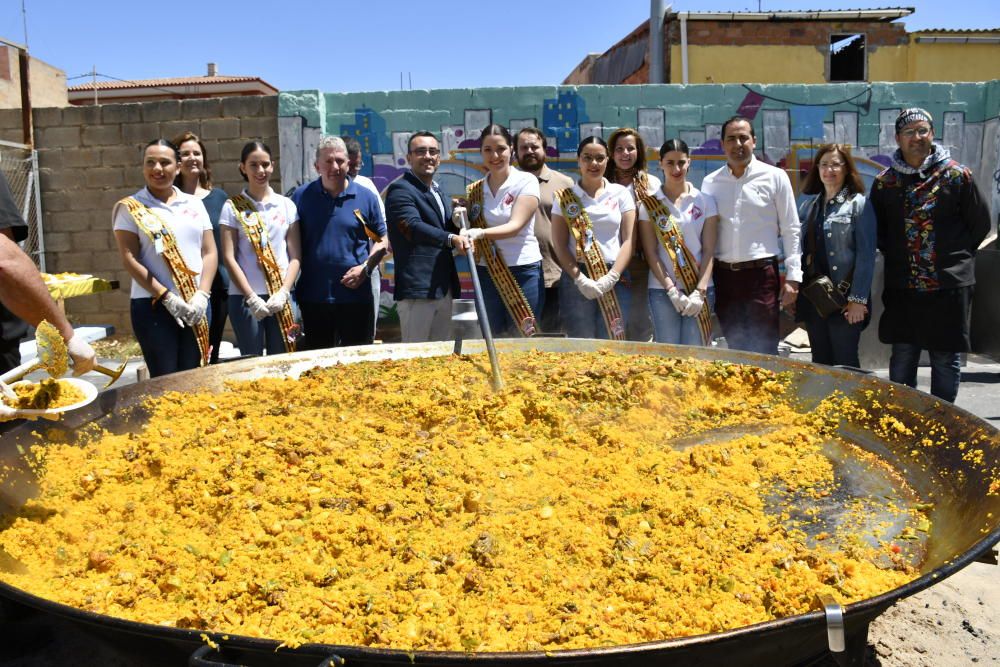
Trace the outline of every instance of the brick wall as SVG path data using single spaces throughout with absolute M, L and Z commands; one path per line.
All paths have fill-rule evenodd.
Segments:
M 67 300 L 67 312 L 73 321 L 112 324 L 121 332 L 130 332 L 129 309 L 129 274 L 122 268 L 112 230 L 111 213 L 114 203 L 144 186 L 141 168 L 141 148 L 154 138 L 170 138 L 188 129 L 203 138 L 215 185 L 234 195 L 244 186 L 237 165 L 243 145 L 250 139 L 260 139 L 271 147 L 278 160 L 277 97 L 256 96 L 34 109 L 35 142 L 39 155 L 41 194 L 47 267 L 49 271 L 86 273 L 120 281 L 122 287 L 114 292 Z M 21 141 L 20 109 L 0 112 L 0 140 Z
M 865 33 L 868 47 L 907 45 L 908 39 L 904 24 L 896 22 L 846 21 L 842 22 L 806 21 L 797 22 L 775 21 L 688 21 L 688 44 L 706 46 L 714 45 L 735 46 L 760 45 L 811 46 L 828 47 L 831 34 Z M 665 48 L 681 43 L 680 22 L 676 20 L 667 22 L 665 29 Z

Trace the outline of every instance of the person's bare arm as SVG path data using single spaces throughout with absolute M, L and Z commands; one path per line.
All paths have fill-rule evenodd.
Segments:
M 4 234 L 0 234 L 0 300 L 13 314 L 36 327 L 43 319 L 53 324 L 67 341 L 73 337 L 73 328 L 48 291 L 37 268 L 32 261 L 11 238 Z

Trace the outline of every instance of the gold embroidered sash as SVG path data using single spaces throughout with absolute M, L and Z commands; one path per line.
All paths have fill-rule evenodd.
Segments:
M 268 230 L 255 205 L 247 196 L 241 194 L 229 199 L 236 218 L 240 223 L 262 269 L 269 294 L 273 296 L 283 285 L 284 277 L 268 239 Z M 296 352 L 296 339 L 301 329 L 300 325 L 295 322 L 290 301 L 286 301 L 284 307 L 276 314 L 283 336 L 283 341 L 286 352 Z
M 582 258 L 590 278 L 595 281 L 607 274 L 607 267 L 599 245 L 594 239 L 592 223 L 581 201 L 571 187 L 556 191 L 555 196 L 559 201 L 562 212 L 568 227 L 576 241 L 577 257 Z M 598 304 L 610 337 L 615 340 L 625 340 L 624 321 L 614 287 L 598 299 Z
M 677 220 L 657 197 L 637 188 L 636 192 L 637 196 L 646 209 L 654 229 L 662 245 L 673 263 L 674 275 L 680 278 L 688 295 L 697 289 L 699 266 L 685 243 Z M 697 316 L 704 346 L 710 344 L 712 327 L 708 301 L 706 300 Z
M 477 257 L 484 258 L 491 278 L 512 320 L 524 336 L 529 337 L 537 333 L 536 319 L 523 291 L 514 278 L 502 255 L 501 251 L 494 242 L 485 238 L 481 238 L 475 242 Z M 483 195 L 484 179 L 479 179 L 467 187 L 467 199 L 470 206 L 470 225 L 481 228 L 486 228 L 486 222 L 483 213 Z M 475 271 L 476 267 L 472 265 L 471 270 Z
M 198 273 L 189 268 L 181 254 L 174 235 L 164 220 L 152 210 L 134 197 L 126 197 L 117 203 L 125 206 L 137 226 L 153 243 L 157 253 L 162 257 L 181 296 L 187 303 L 199 289 L 195 279 Z M 211 351 L 207 318 L 203 317 L 192 327 L 194 331 L 201 355 L 200 366 L 207 365 Z

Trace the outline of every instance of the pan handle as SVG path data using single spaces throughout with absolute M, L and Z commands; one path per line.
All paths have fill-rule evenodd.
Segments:
M 208 658 L 209 654 L 214 653 L 222 654 L 222 647 L 214 648 L 207 644 L 203 644 L 191 654 L 188 660 L 188 667 L 246 667 L 241 663 L 235 663 L 223 662 Z M 344 659 L 335 654 L 331 654 L 320 662 L 316 667 L 342 667 L 344 664 Z

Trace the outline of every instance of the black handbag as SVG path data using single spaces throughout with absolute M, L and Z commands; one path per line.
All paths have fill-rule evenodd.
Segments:
M 816 273 L 813 261 L 816 250 L 816 241 L 815 234 L 820 233 L 817 212 L 818 205 L 814 203 L 810 213 L 810 224 L 808 229 L 807 240 L 806 271 L 813 277 L 808 279 L 800 289 L 803 295 L 815 308 L 818 314 L 824 319 L 835 313 L 842 312 L 847 305 L 848 301 L 846 295 L 850 288 L 850 280 L 835 285 L 829 276 Z
M 842 283 L 835 285 L 827 275 L 818 275 L 802 286 L 801 291 L 806 298 L 815 308 L 821 317 L 826 318 L 831 315 L 843 311 L 848 302 L 844 292 L 849 288 L 849 283 Z

